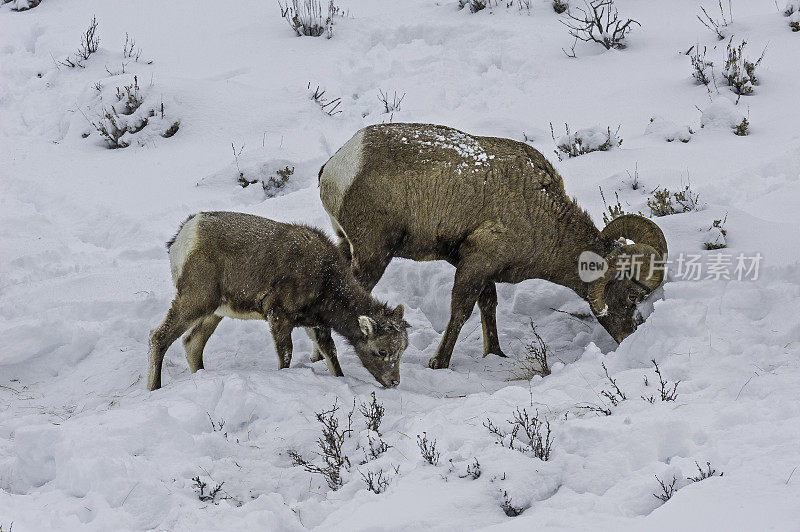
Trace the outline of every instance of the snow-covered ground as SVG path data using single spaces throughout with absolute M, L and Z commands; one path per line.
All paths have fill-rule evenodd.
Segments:
M 342 0 L 332 38 L 297 38 L 273 3 L 251 0 L 228 3 L 46 0 L 27 12 L 0 5 L 0 527 L 4 530 L 160 530 L 463 530 L 476 528 L 618 530 L 800 530 L 800 260 L 800 38 L 771 0 L 733 0 L 733 24 L 725 29 L 753 60 L 766 48 L 754 92 L 737 100 L 721 78 L 726 44 L 698 22 L 699 0 L 617 0 L 621 15 L 641 21 L 622 51 L 579 42 L 574 60 L 562 53 L 573 43 L 548 1 L 532 0 L 530 11 L 500 5 L 472 14 L 452 0 Z M 588 312 L 588 305 L 565 288 L 537 280 L 498 287 L 500 341 L 507 353 L 523 356 L 532 320 L 556 358 L 550 376 L 516 381 L 514 360 L 483 358 L 477 309 L 459 337 L 450 370 L 427 369 L 448 317 L 453 268 L 443 263 L 393 262 L 373 293 L 393 304 L 404 303 L 411 327 L 398 389 L 381 389 L 338 337 L 344 379 L 330 377 L 323 362 L 309 363 L 310 341 L 297 329 L 293 367 L 280 372 L 266 323 L 225 320 L 207 345 L 206 370 L 190 375 L 179 341 L 166 354 L 163 390 L 145 391 L 148 332 L 161 321 L 173 294 L 165 242 L 189 213 L 213 209 L 235 210 L 330 228 L 315 185 L 318 167 L 361 126 L 390 120 L 441 123 L 475 134 L 527 139 L 555 163 L 568 189 L 601 225 L 604 200 L 648 214 L 647 199 L 655 188 L 681 189 L 687 184 L 700 195 L 701 209 L 659 218 L 673 256 L 696 255 L 762 256 L 757 280 L 691 279 L 673 274 L 650 298 L 647 321 L 618 347 L 596 321 L 565 315 Z M 369 434 L 357 407 L 345 448 L 352 463 L 337 491 L 290 461 L 289 449 L 314 459 L 320 430 L 314 414 L 339 404 L 339 419 L 374 392 L 387 411 L 380 429 L 389 450 L 362 465 Z M 91 125 L 128 85 L 138 92 L 148 122 L 125 149 L 110 150 Z M 504 427 L 518 407 L 550 420 L 553 442 L 549 461 L 497 444 L 485 421 Z M 558 162 L 549 122 L 557 135 L 586 128 L 619 129 L 622 146 Z M 97 17 L 101 48 L 79 69 L 58 64 L 74 53 L 93 14 Z M 714 60 L 717 89 L 695 84 L 686 50 L 694 44 Z M 287 165 L 296 169 L 287 186 L 269 198 L 258 184 L 242 189 L 236 178 L 265 179 Z M 725 218 L 727 248 L 707 252 L 702 245 L 714 220 Z M 191 478 L 198 476 L 211 486 L 222 483 L 227 499 L 200 502 Z M 675 401 L 661 401 L 652 358 L 670 383 L 680 380 Z M 392 479 L 385 493 L 368 492 L 361 473 L 382 471 Z M 309 95 L 318 85 L 329 101 L 341 97 L 340 112 L 329 117 Z M 416 436 L 437 440 L 438 466 L 422 460 Z M 400 110 L 385 115 L 378 90 L 405 93 Z M 615 406 L 600 392 L 611 388 L 601 362 L 628 398 Z M 122 57 L 126 31 L 141 51 L 138 61 Z M 695 484 L 696 464 L 710 463 L 718 474 Z M 749 136 L 735 136 L 730 127 L 748 116 Z M 665 503 L 656 476 L 677 489 Z M 524 512 L 509 518 L 501 507 L 505 499 Z M 611 410 L 609 417 L 580 407 L 593 404 Z M 482 474 L 473 480 L 466 467 L 478 460 Z M 160 136 L 176 121 L 180 128 L 170 139 Z M 636 168 L 640 187 L 630 186 Z

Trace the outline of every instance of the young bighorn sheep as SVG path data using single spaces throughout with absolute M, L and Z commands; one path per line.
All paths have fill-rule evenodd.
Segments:
M 347 260 L 320 230 L 306 226 L 286 224 L 248 214 L 228 212 L 205 212 L 188 217 L 168 245 L 171 270 L 177 293 L 163 323 L 151 333 L 150 367 L 148 389 L 160 389 L 163 357 L 169 346 L 186 331 L 183 341 L 190 370 L 194 372 L 203 368 L 203 349 L 223 316 L 242 319 L 263 319 L 269 322 L 281 368 L 289 367 L 292 356 L 292 329 L 303 326 L 315 344 L 315 359 L 324 358 L 332 375 L 343 376 L 330 330 L 335 330 L 352 344 L 363 365 L 383 386 L 396 386 L 399 382 L 399 360 L 408 343 L 402 305 L 392 309 L 372 298 L 354 278 Z
M 393 256 L 419 260 L 445 260 L 457 267 L 452 295 L 450 319 L 435 356 L 428 361 L 431 368 L 447 368 L 459 332 L 477 302 L 482 319 L 484 352 L 505 356 L 500 347 L 496 324 L 496 282 L 516 283 L 537 277 L 568 287 L 588 302 L 599 321 L 618 343 L 637 327 L 636 304 L 662 283 L 667 250 L 666 240 L 656 224 L 643 217 L 628 214 L 609 223 L 602 231 L 565 191 L 561 177 L 541 153 L 524 143 L 502 138 L 472 136 L 444 126 L 424 124 L 381 124 L 360 129 L 320 170 L 319 181 L 322 202 L 340 239 L 340 249 L 351 259 L 356 277 L 368 291 L 377 283 Z M 579 255 L 591 251 L 604 269 L 592 282 L 584 282 L 579 274 Z M 625 246 L 622 236 L 637 243 Z

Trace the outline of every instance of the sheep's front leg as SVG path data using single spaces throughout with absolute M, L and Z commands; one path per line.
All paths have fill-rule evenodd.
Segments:
M 449 367 L 450 358 L 459 333 L 464 324 L 470 316 L 479 296 L 483 296 L 479 303 L 486 312 L 481 315 L 490 319 L 484 321 L 485 328 L 484 332 L 494 333 L 498 351 L 500 343 L 496 341 L 496 324 L 494 318 L 494 312 L 496 305 L 496 293 L 493 283 L 489 281 L 498 267 L 494 262 L 494 258 L 503 256 L 502 252 L 507 246 L 504 238 L 505 230 L 503 226 L 495 224 L 488 224 L 479 228 L 466 239 L 459 250 L 460 259 L 456 266 L 456 273 L 451 298 L 451 313 L 449 321 L 435 356 L 430 359 L 429 367 L 436 369 Z M 487 285 L 491 285 L 490 289 L 486 290 Z
M 294 327 L 291 321 L 286 317 L 277 313 L 273 313 L 269 318 L 269 322 L 279 363 L 279 369 L 284 369 L 289 367 L 291 362 L 293 348 L 292 343 L 291 334 Z
M 483 278 L 473 271 L 469 267 L 463 268 L 460 265 L 456 272 L 454 285 L 451 296 L 451 312 L 450 319 L 436 353 L 429 361 L 429 367 L 433 369 L 440 369 L 449 367 L 451 356 L 460 331 L 464 324 L 470 316 L 484 284 Z
M 320 348 L 317 331 L 318 328 L 304 327 L 307 334 L 312 341 L 313 345 L 313 350 L 309 360 L 313 363 L 321 360 L 324 358 L 322 350 Z M 327 333 L 330 334 L 330 329 Z
M 330 328 L 324 327 L 312 328 L 308 327 L 306 330 L 314 345 L 314 351 L 311 357 L 311 361 L 314 362 L 324 358 L 331 374 L 334 376 L 340 377 L 344 375 L 338 361 L 335 344 L 332 338 Z
M 500 346 L 496 318 L 497 296 L 496 288 L 494 282 L 488 282 L 484 287 L 478 298 L 477 303 L 480 311 L 481 317 L 484 350 L 483 357 L 491 353 L 501 357 L 507 357 L 502 350 Z

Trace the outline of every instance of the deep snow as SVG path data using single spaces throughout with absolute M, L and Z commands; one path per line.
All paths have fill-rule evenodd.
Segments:
M 15 530 L 288 530 L 317 527 L 324 530 L 469 529 L 484 527 L 604 530 L 800 530 L 800 403 L 800 230 L 800 39 L 771 1 L 734 0 L 731 34 L 747 41 L 751 58 L 767 47 L 755 91 L 738 102 L 718 76 L 719 94 L 693 82 L 687 48 L 708 45 L 708 56 L 721 66 L 726 46 L 696 20 L 698 1 L 617 0 L 620 12 L 641 22 L 621 52 L 579 43 L 575 60 L 563 55 L 572 42 L 547 1 L 533 0 L 530 13 L 503 5 L 472 14 L 455 2 L 341 0 L 348 16 L 336 18 L 333 38 L 296 38 L 274 4 L 247 0 L 223 6 L 191 2 L 46 0 L 25 13 L 0 5 L 0 486 L 0 526 Z M 678 190 L 688 183 L 701 196 L 702 210 L 655 219 L 667 236 L 671 255 L 762 254 L 758 280 L 671 279 L 648 300 L 647 321 L 618 347 L 593 319 L 581 320 L 551 309 L 586 313 L 589 306 L 566 288 L 535 280 L 498 287 L 500 341 L 509 354 L 522 355 L 531 320 L 558 357 L 550 376 L 512 382 L 513 361 L 483 358 L 478 310 L 463 328 L 449 370 L 426 369 L 448 318 L 452 266 L 395 260 L 373 293 L 393 304 L 404 303 L 412 326 L 398 389 L 381 389 L 338 337 L 344 379 L 330 377 L 323 362 L 309 364 L 310 340 L 296 330 L 293 367 L 279 372 L 267 324 L 224 320 L 206 348 L 206 370 L 190 375 L 178 341 L 166 355 L 163 390 L 146 392 L 147 334 L 164 316 L 173 292 L 164 244 L 188 213 L 213 209 L 237 210 L 331 229 L 315 188 L 318 167 L 361 126 L 391 120 L 443 123 L 471 133 L 528 139 L 558 167 L 570 192 L 600 225 L 604 208 L 598 187 L 628 210 L 647 212 L 647 194 L 658 187 Z M 337 492 L 289 461 L 289 448 L 313 458 L 319 429 L 313 412 L 367 401 L 372 390 L 387 409 L 380 432 L 391 448 L 378 459 L 359 466 L 368 434 L 358 412 L 346 447 L 354 464 Z M 180 123 L 179 133 L 165 140 L 153 128 L 126 149 L 109 150 L 90 125 L 134 74 L 147 103 Z M 498 445 L 483 425 L 487 418 L 502 426 L 518 406 L 549 418 L 555 440 L 549 462 Z M 558 131 L 621 125 L 622 146 L 558 162 L 549 123 Z M 75 51 L 92 14 L 99 20 L 100 49 L 81 70 L 57 64 Z M 236 177 L 265 178 L 287 165 L 296 169 L 282 194 L 268 199 L 259 184 L 239 188 Z M 199 501 L 190 480 L 197 475 L 236 498 L 213 504 Z M 713 221 L 727 216 L 727 248 L 713 252 L 702 249 Z M 341 113 L 328 117 L 309 96 L 308 83 L 341 100 Z M 393 477 L 386 493 L 368 493 L 359 473 L 382 469 Z M 660 402 L 651 358 L 670 382 L 680 380 L 676 402 Z M 439 466 L 422 461 L 415 436 L 424 432 L 438 442 Z M 383 115 L 378 89 L 407 93 L 399 111 Z M 609 387 L 601 362 L 628 397 L 615 408 L 599 393 Z M 126 31 L 143 53 L 118 76 Z M 710 462 L 723 475 L 692 484 L 696 463 Z M 750 136 L 733 136 L 730 117 L 750 116 Z M 663 504 L 655 477 L 676 481 L 676 495 Z M 512 519 L 501 510 L 503 491 L 525 512 Z M 461 478 L 476 457 L 483 471 L 479 479 Z M 612 408 L 608 417 L 579 408 L 591 403 Z M 637 167 L 641 186 L 634 191 L 629 174 Z

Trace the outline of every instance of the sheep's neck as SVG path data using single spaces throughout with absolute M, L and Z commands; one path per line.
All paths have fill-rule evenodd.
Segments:
M 585 301 L 588 297 L 588 284 L 581 279 L 579 268 L 579 259 L 582 253 L 588 251 L 605 258 L 611 250 L 608 242 L 601 238 L 600 232 L 586 213 L 576 207 L 575 211 L 570 218 L 561 225 L 564 229 L 557 235 L 553 239 L 551 252 L 546 257 L 548 264 L 538 277 L 571 289 Z
M 323 321 L 332 329 L 341 335 L 353 345 L 364 337 L 360 327 L 358 317 L 364 315 L 372 317 L 377 313 L 381 305 L 373 299 L 369 293 L 360 286 L 352 276 L 347 276 L 330 284 L 330 297 L 326 298 L 328 302 L 322 309 Z

